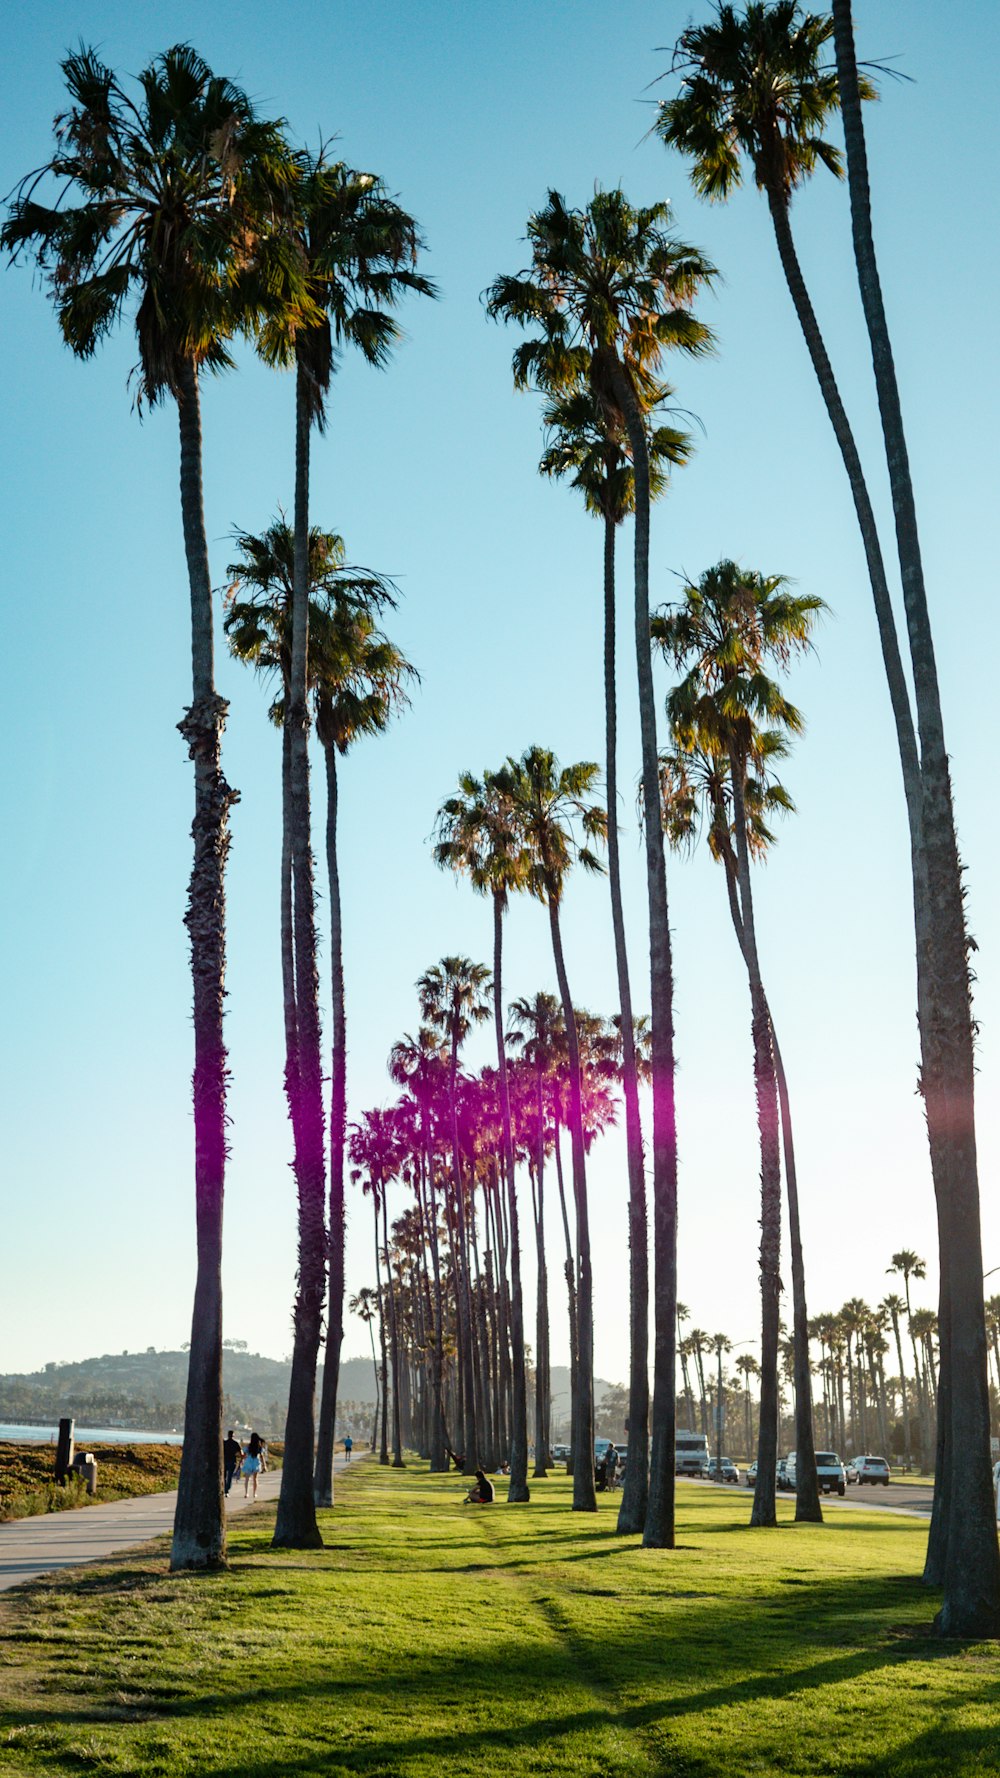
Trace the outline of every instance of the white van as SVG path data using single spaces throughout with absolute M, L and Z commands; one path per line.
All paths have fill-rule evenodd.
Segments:
M 846 1475 L 844 1467 L 837 1453 L 816 1451 L 817 1482 L 821 1493 L 836 1493 L 842 1497 L 846 1494 Z M 796 1453 L 791 1453 L 786 1462 L 786 1486 L 791 1489 L 796 1488 Z

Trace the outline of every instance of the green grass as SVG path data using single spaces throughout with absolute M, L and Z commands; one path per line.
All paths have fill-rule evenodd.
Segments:
M 273 1508 L 241 1515 L 230 1530 L 231 1570 L 213 1578 L 169 1577 L 163 1549 L 0 1596 L 4 1708 L 0 1715 L 0 1774 L 141 1774 L 143 1778 L 362 1775 L 372 1778 L 542 1778 L 570 1774 L 696 1778 L 780 1773 L 790 1778 L 935 1778 L 996 1773 L 1000 1654 L 997 1644 L 940 1645 L 926 1634 L 936 1602 L 918 1583 L 927 1525 L 874 1512 L 835 1513 L 824 1527 L 793 1527 L 791 1502 L 780 1502 L 778 1531 L 749 1532 L 743 1497 L 681 1486 L 678 1550 L 651 1553 L 615 1536 L 616 1498 L 593 1516 L 571 1514 L 566 1478 L 541 1483 L 529 1508 L 464 1508 L 461 1479 L 360 1464 L 338 1483 L 338 1506 L 322 1516 L 326 1551 L 273 1553 L 268 1546 Z

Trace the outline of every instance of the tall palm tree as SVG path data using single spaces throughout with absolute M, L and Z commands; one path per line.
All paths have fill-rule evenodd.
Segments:
M 376 618 L 395 602 L 385 577 L 345 565 L 343 541 L 331 538 L 324 559 L 313 574 L 311 557 L 310 662 L 317 735 L 324 752 L 327 798 L 325 841 L 330 915 L 330 959 L 332 998 L 332 1040 L 327 1331 L 314 1472 L 314 1493 L 318 1505 L 332 1504 L 333 1464 L 344 1292 L 346 1096 L 347 1039 L 338 840 L 338 762 L 360 739 L 381 734 L 408 703 L 407 684 L 417 677 L 416 671 L 396 645 L 377 627 Z
M 759 1376 L 759 1366 L 757 1361 L 751 1354 L 742 1354 L 735 1360 L 735 1367 L 742 1375 L 744 1388 L 746 1449 L 748 1458 L 753 1447 L 752 1428 L 752 1408 L 750 1390 L 750 1381 L 752 1377 Z
M 760 1448 L 752 1524 L 776 1523 L 774 1484 L 778 1437 L 777 1350 L 780 1280 L 781 1123 L 791 1231 L 796 1369 L 797 1518 L 818 1522 L 821 1512 L 815 1464 L 808 1324 L 789 1095 L 760 969 L 749 866 L 754 852 L 760 857 L 772 838 L 762 816 L 792 803 L 780 786 L 768 785 L 768 762 L 784 753 L 784 733 L 801 729 L 801 716 L 764 668 L 775 661 L 782 665 L 809 646 L 811 629 L 824 603 L 817 596 L 795 594 L 782 576 L 765 576 L 725 560 L 686 587 L 678 604 L 657 614 L 651 627 L 655 639 L 686 676 L 668 698 L 668 713 L 682 756 L 673 758 L 674 797 L 667 827 L 675 839 L 691 832 L 690 776 L 682 752 L 698 755 L 711 850 L 724 863 L 731 916 L 747 969 L 751 1001 L 756 1099 L 761 1149 L 761 1273 L 762 1309 Z
M 508 1502 L 527 1502 L 530 1497 L 527 1478 L 528 1451 L 526 1371 L 519 1226 L 502 989 L 503 920 L 511 892 L 523 891 L 528 885 L 530 864 L 507 802 L 488 774 L 482 782 L 466 771 L 460 775 L 458 794 L 447 799 L 438 814 L 435 860 L 441 866 L 467 876 L 474 890 L 491 898 L 493 914 L 493 1002 L 503 1149 L 503 1168 L 506 1179 L 510 1237 L 512 1380 L 512 1432 Z
M 921 1045 L 920 1089 L 924 1102 L 939 1220 L 942 1395 L 940 1406 L 943 1487 L 936 1483 L 938 1513 L 928 1552 L 930 1576 L 945 1588 L 937 1626 L 944 1635 L 996 1635 L 1000 1629 L 1000 1563 L 993 1493 L 989 1485 L 990 1422 L 987 1349 L 983 1311 L 983 1272 L 975 1113 L 975 1043 L 963 877 L 956 836 L 949 762 L 902 412 L 873 239 L 867 157 L 861 107 L 869 86 L 856 65 L 851 0 L 833 0 L 832 13 L 838 87 L 844 130 L 855 261 L 872 356 L 892 499 L 919 738 L 921 791 L 921 869 L 925 871 L 931 963 L 918 1004 Z
M 567 876 L 574 862 L 593 872 L 603 869 L 587 841 L 605 838 L 608 818 L 593 796 L 599 767 L 589 761 L 561 768 L 551 751 L 534 746 L 489 777 L 506 809 L 527 861 L 526 883 L 531 893 L 546 905 L 568 1050 L 570 1081 L 570 1125 L 577 1240 L 577 1387 L 574 1416 L 575 1432 L 573 1510 L 595 1511 L 593 1361 L 593 1293 L 587 1191 L 580 1045 L 562 944 L 560 913 Z M 575 837 L 577 824 L 584 835 L 584 844 Z
M 233 654 L 281 682 L 270 712 L 282 733 L 281 941 L 286 1050 L 285 1082 L 301 1170 L 308 1159 L 300 1184 L 300 1280 L 296 1314 L 297 1349 L 289 1407 L 292 1480 L 284 1507 L 283 1538 L 308 1532 L 310 1490 L 317 1505 L 331 1505 L 336 1398 L 343 1311 L 343 1204 L 346 1044 L 337 836 L 336 752 L 344 753 L 359 734 L 380 732 L 406 699 L 405 681 L 414 672 L 400 652 L 376 628 L 373 614 L 394 602 L 387 581 L 371 572 L 346 566 L 342 538 L 313 526 L 309 531 L 310 648 L 308 688 L 315 702 L 318 732 L 327 758 L 327 859 L 330 889 L 333 996 L 330 1223 L 327 1231 L 311 1133 L 316 1114 L 315 1096 L 301 1093 L 299 930 L 293 919 L 294 827 L 290 709 L 292 676 L 295 539 L 281 515 L 259 537 L 237 531 L 238 559 L 229 565 L 225 628 Z M 327 1350 L 314 1475 L 312 1402 L 320 1328 L 310 1306 L 324 1293 L 328 1259 L 330 1274 Z M 304 916 L 314 940 L 310 894 Z
M 297 282 L 304 281 L 310 305 L 294 304 L 263 323 L 257 344 L 265 361 L 296 366 L 294 548 L 290 685 L 287 710 L 296 1010 L 296 1066 L 291 1070 L 300 1224 L 309 1226 L 309 1242 L 302 1241 L 285 1454 L 274 1541 L 277 1547 L 298 1547 L 315 1539 L 313 1398 L 326 1282 L 326 1240 L 313 1245 L 326 1212 L 325 1147 L 308 760 L 309 548 L 310 443 L 313 426 L 322 431 L 337 347 L 356 346 L 372 364 L 385 364 L 399 329 L 390 311 L 408 289 L 431 290 L 414 266 L 420 239 L 413 220 L 387 197 L 378 179 L 329 160 L 323 147 L 315 156 L 301 151 L 296 160 L 300 176 L 282 221 Z M 334 1318 L 339 1332 L 342 1307 Z
M 488 313 L 540 330 L 514 354 L 515 380 L 523 386 L 533 379 L 551 393 L 589 384 L 617 432 L 629 437 L 635 486 L 635 642 L 639 699 L 651 981 L 653 1072 L 654 1309 L 654 1396 L 650 1484 L 644 1540 L 648 1545 L 672 1547 L 674 1540 L 676 1225 L 677 1158 L 673 1021 L 673 977 L 662 830 L 660 823 L 655 709 L 649 629 L 648 569 L 650 480 L 644 409 L 666 350 L 674 348 L 696 356 L 711 348 L 711 333 L 694 315 L 691 303 L 715 272 L 705 257 L 670 234 L 668 205 L 633 208 L 620 190 L 598 191 L 584 211 L 569 210 L 560 194 L 550 191 L 545 208 L 528 221 L 533 265 L 519 276 L 497 278 L 488 294 Z
M 378 1314 L 378 1305 L 377 1292 L 369 1287 L 363 1287 L 351 1297 L 348 1304 L 349 1313 L 357 1315 L 368 1328 L 370 1336 L 375 1384 L 375 1412 L 372 1426 L 371 1449 L 375 1449 L 380 1400 L 378 1363 L 375 1350 L 373 1324 Z
M 621 887 L 618 822 L 615 550 L 617 529 L 635 507 L 635 481 L 626 443 L 591 387 L 563 392 L 550 400 L 543 415 L 550 439 L 539 469 L 550 476 L 565 477 L 583 494 L 587 510 L 600 518 L 603 526 L 604 600 L 605 773 L 609 816 L 608 868 L 622 1035 L 622 1071 L 629 1192 L 630 1333 L 629 1438 L 631 1460 L 627 1467 L 618 1519 L 620 1533 L 641 1533 L 647 1513 L 649 1389 L 648 1360 L 648 1233 L 643 1143 L 633 1025 L 632 996 Z M 673 392 L 664 388 L 644 401 L 650 499 L 666 490 L 669 466 L 685 463 L 692 447 L 689 435 L 668 424 L 654 424 Z
M 716 1355 L 717 1367 L 717 1386 L 715 1415 L 716 1423 L 716 1483 L 721 1485 L 723 1479 L 722 1468 L 724 1401 L 722 1363 L 723 1355 L 732 1351 L 732 1343 L 728 1336 L 723 1333 L 716 1333 L 712 1338 L 711 1343 Z
M 466 1197 L 461 1158 L 458 1115 L 458 1073 L 460 1049 L 473 1024 L 484 1022 L 490 1015 L 492 992 L 490 973 L 486 967 L 459 956 L 447 956 L 417 979 L 417 987 L 422 1017 L 447 1037 L 449 1049 L 449 1101 L 451 1133 L 453 1190 L 459 1247 L 452 1260 L 458 1274 L 459 1360 L 462 1371 L 464 1412 L 464 1454 L 470 1471 L 480 1456 L 473 1355 L 473 1315 L 465 1209 Z
M 185 921 L 191 942 L 195 1049 L 193 1077 L 197 1267 L 185 1414 L 185 1434 L 171 1557 L 174 1569 L 220 1567 L 226 1559 L 222 1485 L 221 1252 L 226 1139 L 226 1055 L 223 1027 L 225 956 L 224 880 L 230 807 L 237 798 L 221 771 L 221 737 L 227 709 L 214 681 L 212 597 L 203 502 L 199 376 L 231 366 L 230 339 L 260 322 L 271 279 L 263 263 L 274 209 L 295 178 L 278 125 L 259 121 L 245 92 L 210 69 L 188 45 L 178 45 L 158 56 L 143 70 L 136 99 L 91 49 L 82 47 L 61 64 L 71 104 L 57 121 L 53 158 L 20 184 L 0 238 L 11 258 L 33 257 L 55 305 L 63 338 L 77 356 L 87 359 L 127 315 L 134 321 L 140 401 L 176 400 L 180 430 L 181 506 L 191 610 L 192 698 L 180 725 L 195 775 L 194 856 Z M 293 266 L 284 290 L 291 311 L 305 294 Z M 59 189 L 53 203 L 42 202 L 50 183 Z
M 509 1004 L 508 1042 L 519 1048 L 525 1064 L 531 1071 L 534 1090 L 534 1154 L 533 1158 L 534 1218 L 536 1238 L 535 1453 L 534 1476 L 546 1474 L 550 1444 L 550 1388 L 548 1278 L 545 1236 L 545 1164 L 548 1123 L 547 1087 L 556 1066 L 560 1038 L 563 1033 L 561 1008 L 555 997 L 541 990 L 529 999 L 524 996 Z

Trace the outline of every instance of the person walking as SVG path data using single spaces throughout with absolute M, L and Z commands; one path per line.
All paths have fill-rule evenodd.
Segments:
M 617 1484 L 618 1456 L 616 1447 L 613 1442 L 608 1447 L 605 1457 L 605 1484 L 607 1491 L 612 1492 Z
M 245 1485 L 245 1498 L 251 1498 L 256 1502 L 258 1487 L 258 1477 L 262 1467 L 262 1440 L 256 1432 L 252 1432 L 243 1462 L 242 1469 Z M 252 1497 L 250 1495 L 250 1486 L 251 1480 L 253 1485 Z
M 223 1444 L 224 1484 L 224 1492 L 228 1497 L 233 1480 L 239 1472 L 240 1465 L 244 1455 L 242 1444 L 235 1438 L 234 1430 L 230 1429 Z
M 346 1461 L 350 1463 L 353 1447 L 353 1437 L 348 1433 L 343 1440 L 344 1446 Z

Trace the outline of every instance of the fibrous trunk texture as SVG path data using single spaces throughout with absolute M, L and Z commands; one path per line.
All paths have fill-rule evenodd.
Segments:
M 226 1055 L 223 1030 L 225 983 L 225 867 L 229 848 L 228 813 L 238 796 L 225 781 L 220 762 L 221 740 L 227 707 L 214 688 L 211 587 L 202 495 L 202 443 L 197 372 L 189 360 L 183 365 L 178 399 L 182 520 L 190 593 L 192 649 L 192 703 L 179 727 L 195 772 L 194 857 L 185 918 L 191 953 L 195 1055 L 193 1075 L 197 1265 L 185 1407 L 185 1431 L 171 1550 L 171 1569 L 213 1569 L 225 1566 L 226 1546 L 222 1456 L 222 1297 L 221 1268 L 226 1135 Z
M 326 846 L 330 912 L 330 946 L 332 1033 L 332 1058 L 330 1100 L 330 1155 L 327 1319 L 324 1364 L 314 1474 L 314 1493 L 317 1506 L 327 1506 L 333 1503 L 333 1468 L 336 1432 L 336 1415 L 343 1327 L 345 1219 L 346 1078 L 346 1021 L 339 872 L 337 848 L 338 797 L 336 749 L 332 741 L 324 746 L 327 786 Z

